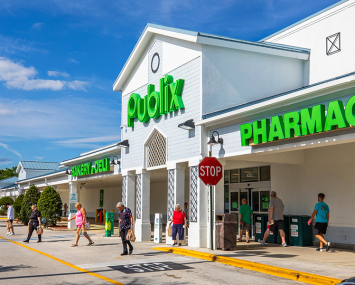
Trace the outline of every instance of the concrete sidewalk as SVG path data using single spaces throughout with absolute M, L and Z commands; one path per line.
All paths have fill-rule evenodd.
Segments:
M 331 248 L 329 252 L 317 252 L 315 247 L 297 247 L 289 246 L 285 248 L 278 245 L 270 244 L 263 246 L 256 242 L 247 243 L 244 242 L 238 243 L 236 251 L 226 251 L 216 250 L 212 251 L 208 249 L 198 249 L 186 246 L 181 248 L 219 256 L 223 256 L 257 263 L 267 265 L 319 275 L 343 280 L 343 279 L 355 276 L 355 255 L 353 251 Z M 166 245 L 161 245 L 161 247 L 166 247 Z

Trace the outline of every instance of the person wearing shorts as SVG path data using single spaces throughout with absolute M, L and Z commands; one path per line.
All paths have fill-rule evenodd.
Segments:
M 325 195 L 323 193 L 319 193 L 318 196 L 318 202 L 315 206 L 314 211 L 311 217 L 308 222 L 309 226 L 316 215 L 316 222 L 314 228 L 315 235 L 320 241 L 320 247 L 315 250 L 323 252 L 324 250 L 322 246 L 326 245 L 326 249 L 325 251 L 328 252 L 331 244 L 324 239 L 324 235 L 326 234 L 327 228 L 329 224 L 329 212 L 330 214 L 329 206 L 325 203 L 324 202 Z
M 281 235 L 282 242 L 281 246 L 286 247 L 287 245 L 285 239 L 285 233 L 283 229 L 283 219 L 284 205 L 281 199 L 278 198 L 276 192 L 271 190 L 270 194 L 269 215 L 268 225 L 269 225 L 266 231 L 265 232 L 263 240 L 257 240 L 263 245 L 265 245 L 265 243 L 270 234 L 270 232 L 275 232 L 273 231 L 278 230 L 280 233 L 280 237 Z
M 246 242 L 249 243 L 249 233 L 251 229 L 251 220 L 253 212 L 250 206 L 251 205 L 247 205 L 247 201 L 244 197 L 242 200 L 242 204 L 239 209 L 239 215 L 240 231 L 240 235 L 239 242 L 242 242 L 243 232 L 245 229 L 246 233 Z
M 7 221 L 6 225 L 7 231 L 7 235 L 13 235 L 15 234 L 13 228 L 14 213 L 14 209 L 12 205 L 9 204 L 11 203 L 6 203 L 5 206 L 6 206 L 8 210 L 7 211 Z

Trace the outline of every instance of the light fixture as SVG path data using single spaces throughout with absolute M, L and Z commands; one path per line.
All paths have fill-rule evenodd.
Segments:
M 120 160 L 119 162 L 118 157 L 114 156 L 111 161 L 110 164 L 112 166 L 116 165 L 120 165 Z M 116 157 L 116 161 L 115 163 L 115 159 Z
M 206 144 L 212 146 L 219 144 L 223 144 L 223 138 L 221 138 L 219 137 L 219 133 L 217 131 L 213 131 L 210 138 L 209 142 Z M 217 142 L 215 139 L 214 135 L 212 134 L 217 133 L 218 137 Z
M 178 127 L 186 130 L 191 130 L 195 129 L 195 125 L 193 121 L 193 119 L 189 119 L 191 120 L 188 120 L 185 122 L 178 125 Z
M 117 144 L 119 146 L 123 148 L 128 148 L 129 146 L 128 140 L 125 140 Z
M 71 171 L 68 167 L 68 169 L 66 169 L 66 174 L 71 175 Z

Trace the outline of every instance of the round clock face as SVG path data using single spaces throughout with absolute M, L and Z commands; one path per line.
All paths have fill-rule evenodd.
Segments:
M 158 53 L 155 53 L 152 58 L 151 63 L 151 69 L 153 73 L 156 73 L 159 68 L 160 62 L 160 57 Z

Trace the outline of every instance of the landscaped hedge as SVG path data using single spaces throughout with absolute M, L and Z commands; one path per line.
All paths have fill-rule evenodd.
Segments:
M 27 191 L 24 197 L 21 210 L 21 218 L 24 225 L 28 224 L 32 210 L 32 205 L 37 204 L 41 194 L 37 187 L 36 186 L 32 184 L 28 190 Z
M 45 218 L 47 222 L 48 225 L 56 225 L 57 221 L 59 221 L 61 217 L 62 210 L 62 206 L 63 206 L 61 198 L 58 192 L 51 186 L 47 186 L 43 192 L 42 193 L 37 205 L 38 209 L 41 213 L 41 218 Z
M 24 198 L 24 194 L 20 194 L 16 199 L 13 205 L 15 213 L 15 218 L 17 219 L 21 219 L 21 211 Z

